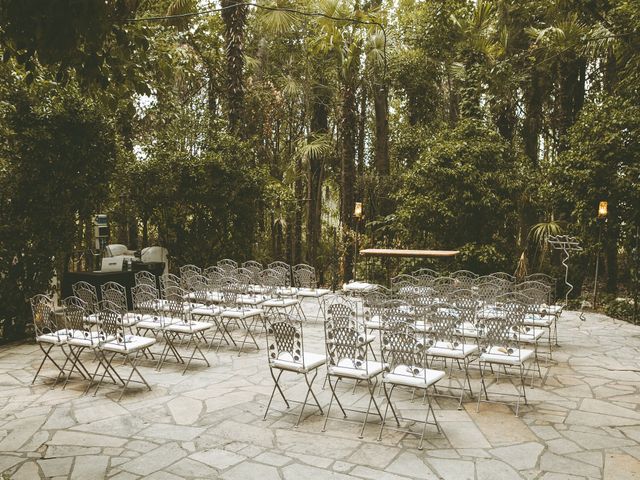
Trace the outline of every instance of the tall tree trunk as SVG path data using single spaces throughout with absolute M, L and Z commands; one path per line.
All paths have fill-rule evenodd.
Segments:
M 308 185 L 307 240 L 307 250 L 308 260 L 316 269 L 320 269 L 319 248 L 321 237 L 322 188 L 324 176 L 324 158 L 320 155 L 314 155 L 309 158 Z M 329 100 L 324 78 L 322 75 L 313 89 L 313 99 L 310 138 L 311 142 L 320 135 L 328 134 L 328 104 Z
M 525 90 L 525 115 L 522 132 L 524 148 L 525 153 L 530 160 L 533 166 L 539 165 L 539 136 L 542 125 L 542 117 L 543 89 L 541 83 L 541 73 L 537 67 L 531 68 L 531 76 L 529 86 Z
M 373 86 L 375 117 L 375 149 L 374 162 L 377 173 L 381 176 L 386 176 L 390 173 L 389 150 L 389 129 L 388 106 L 388 90 L 385 84 L 374 82 Z
M 342 133 L 341 152 L 341 185 L 342 189 L 341 208 L 341 219 L 343 227 L 343 237 L 346 248 L 343 267 L 343 277 L 346 282 L 353 277 L 353 249 L 349 232 L 354 227 L 353 216 L 355 201 L 355 162 L 356 150 L 355 146 L 357 131 L 357 108 L 355 79 L 348 77 L 343 86 L 341 104 L 341 129 Z M 355 77 L 354 73 L 351 77 Z
M 296 201 L 293 216 L 293 224 L 291 256 L 289 263 L 293 265 L 301 263 L 302 257 L 302 209 L 300 203 L 304 198 L 303 193 L 302 166 L 299 154 L 296 158 L 294 173 L 295 177 L 294 182 L 294 197 Z
M 243 49 L 244 31 L 247 14 L 247 6 L 243 4 L 239 5 L 237 0 L 221 0 L 222 12 L 222 17 L 225 27 L 225 33 L 227 64 L 228 121 L 230 130 L 236 134 L 243 136 L 244 84 L 244 62 Z
M 578 114 L 584 103 L 586 72 L 586 64 L 584 58 L 576 58 L 559 62 L 559 83 L 557 103 L 557 112 L 555 120 L 558 141 L 557 150 L 560 153 L 568 149 L 568 130 L 574 124 Z

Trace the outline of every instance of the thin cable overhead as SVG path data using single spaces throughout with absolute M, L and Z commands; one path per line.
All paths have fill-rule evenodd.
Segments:
M 144 17 L 128 19 L 128 22 L 159 21 L 192 17 L 221 12 L 225 10 L 241 6 L 249 6 L 268 11 L 280 11 L 308 17 L 329 19 L 330 20 L 354 24 L 373 25 L 379 27 L 383 35 L 383 82 L 386 83 L 387 71 L 387 35 L 386 30 L 383 24 L 375 20 L 364 20 L 352 17 L 343 17 L 335 16 L 319 12 L 313 12 L 301 10 L 289 7 L 273 7 L 250 2 L 238 2 L 228 6 L 213 8 L 209 8 L 195 12 L 189 12 L 180 14 Z

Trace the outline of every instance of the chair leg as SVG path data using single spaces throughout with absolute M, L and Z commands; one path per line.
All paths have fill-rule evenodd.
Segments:
M 146 380 L 138 370 L 137 365 L 138 360 L 140 351 L 136 351 L 134 358 L 131 361 L 131 371 L 123 387 L 119 397 L 117 401 L 120 401 L 127 387 L 130 382 L 134 372 L 137 374 L 137 375 L 147 387 L 149 391 L 151 391 L 151 387 Z
M 330 387 L 331 392 L 331 396 L 329 404 L 325 418 L 325 421 L 323 425 L 322 432 L 326 432 L 326 427 L 333 401 L 335 399 L 343 414 L 343 418 L 347 418 L 346 412 L 340 402 L 335 391 L 335 387 L 336 387 L 340 379 L 340 377 L 337 378 L 335 384 L 332 384 L 331 379 L 329 375 L 327 375 L 327 379 Z
M 263 421 L 266 420 L 267 415 L 274 396 L 277 389 L 278 390 L 286 405 L 289 410 L 290 406 L 284 394 L 279 385 L 279 380 L 284 370 L 280 370 L 277 377 L 273 374 L 273 370 L 274 369 L 270 368 L 270 373 L 274 381 L 274 386 L 263 417 Z
M 307 372 L 303 374 L 308 388 L 305 397 L 304 401 L 302 404 L 301 410 L 295 425 L 294 424 L 294 428 L 297 428 L 302 418 L 304 410 L 306 406 L 310 393 L 312 393 L 311 385 L 315 379 L 317 375 L 317 371 L 316 369 L 315 374 L 310 383 L 307 376 Z M 314 394 L 314 398 L 315 400 L 315 396 Z M 317 404 L 317 400 L 316 398 L 316 402 Z
M 46 351 L 42 344 L 43 343 L 38 343 L 39 347 L 44 352 L 44 356 L 40 365 L 35 374 L 33 379 L 31 383 L 33 385 L 43 366 L 47 358 L 55 365 L 58 370 L 58 375 L 63 374 L 63 369 L 53 359 L 50 355 L 50 352 L 54 345 L 49 343 L 49 347 Z
M 209 366 L 210 368 L 210 364 L 208 360 L 203 353 L 199 347 L 197 343 L 197 340 L 194 340 L 194 348 L 190 357 L 183 371 L 183 375 L 185 374 L 190 364 L 193 359 L 196 352 L 197 351 L 198 351 L 203 360 L 206 362 L 208 368 Z
M 437 420 L 432 404 L 430 397 L 427 392 L 426 399 L 427 397 L 428 408 L 427 415 L 425 419 L 425 423 L 423 429 L 418 449 L 421 450 L 423 449 L 423 444 L 424 436 L 426 432 L 426 429 L 428 422 L 429 415 L 432 414 L 434 419 L 434 423 L 437 429 L 438 433 L 442 433 L 439 423 Z
M 381 413 L 374 396 L 375 392 L 375 389 L 377 385 L 377 377 L 375 383 L 371 383 L 371 379 L 367 379 L 367 385 L 370 397 L 366 413 L 363 422 L 359 438 L 362 439 L 370 411 L 371 406 L 373 402 L 376 409 L 381 420 L 382 420 L 383 416 Z
M 94 392 L 93 395 L 95 397 L 106 375 L 108 369 L 112 369 L 116 374 L 123 384 L 124 384 L 124 382 L 117 372 L 113 368 L 112 363 L 116 355 L 116 353 L 112 353 L 114 354 L 108 359 L 107 360 L 106 354 L 103 354 L 103 359 L 107 362 L 103 365 L 105 370 L 102 375 Z
M 315 380 L 317 376 L 317 370 L 316 368 L 315 373 L 315 374 L 310 383 L 307 380 L 307 374 L 305 374 L 305 381 L 307 381 L 307 385 L 311 394 L 312 395 L 317 406 L 320 412 L 320 415 L 324 415 L 324 413 L 315 394 L 315 393 L 312 388 L 312 385 Z
M 79 357 L 82 352 L 86 347 L 78 347 L 78 351 L 74 351 L 73 347 L 69 346 L 70 354 L 73 358 L 71 368 L 69 374 L 66 378 L 63 384 L 62 389 L 64 390 L 76 366 L 78 366 L 78 371 L 84 379 L 88 378 L 88 374 L 85 367 L 82 363 Z M 86 377 L 84 372 L 86 372 L 87 376 Z

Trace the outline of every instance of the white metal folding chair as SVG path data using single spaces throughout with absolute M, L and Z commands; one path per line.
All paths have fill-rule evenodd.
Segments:
M 526 306 L 512 300 L 508 294 L 503 298 L 499 297 L 497 303 L 492 310 L 478 317 L 479 327 L 483 333 L 479 338 L 480 344 L 479 368 L 481 376 L 481 388 L 478 394 L 477 411 L 481 401 L 490 402 L 486 380 L 486 365 L 490 366 L 492 371 L 496 376 L 496 384 L 500 375 L 500 366 L 505 371 L 504 377 L 514 376 L 508 373 L 507 368 L 516 370 L 515 377 L 520 380 L 514 384 L 517 394 L 515 414 L 518 415 L 521 398 L 527 404 L 525 381 L 525 363 L 534 357 L 534 350 L 522 348 L 520 340 Z M 498 395 L 510 395 L 501 391 Z M 494 364 L 498 367 L 497 371 L 493 371 Z M 483 392 L 486 399 L 482 400 Z
M 383 418 L 375 398 L 375 390 L 378 383 L 378 378 L 382 373 L 384 366 L 381 362 L 368 360 L 368 348 L 366 328 L 362 328 L 358 323 L 356 311 L 351 318 L 346 320 L 342 315 L 328 316 L 325 322 L 325 342 L 328 360 L 327 377 L 331 392 L 331 397 L 322 431 L 326 431 L 326 427 L 334 398 L 346 419 L 346 410 L 351 410 L 344 407 L 337 396 L 336 388 L 339 381 L 345 379 L 366 382 L 369 399 L 366 411 L 354 410 L 365 414 L 360 433 L 359 438 L 363 437 L 364 430 L 373 404 L 381 420 Z M 336 379 L 334 384 L 332 378 Z
M 47 359 L 56 367 L 58 373 L 51 388 L 55 386 L 61 377 L 65 375 L 67 365 L 70 359 L 69 355 L 65 349 L 68 335 L 66 329 L 58 327 L 54 317 L 54 307 L 53 300 L 49 297 L 43 294 L 38 294 L 30 299 L 33 323 L 35 332 L 35 339 L 44 356 L 35 374 L 31 383 L 34 383 Z M 64 356 L 64 362 L 61 367 L 51 355 L 53 347 L 58 347 Z
M 178 287 L 171 287 L 165 294 L 170 307 L 175 305 L 175 308 L 169 309 L 173 321 L 165 325 L 164 331 L 171 344 L 175 346 L 174 340 L 180 337 L 188 337 L 187 349 L 193 343 L 193 349 L 183 371 L 184 376 L 197 351 L 202 360 L 210 367 L 209 361 L 201 350 L 198 343 L 201 338 L 205 345 L 208 343 L 204 334 L 211 326 L 209 322 L 194 321 L 191 317 L 191 309 L 185 310 L 184 305 L 184 291 Z
M 103 367 L 103 372 L 93 394 L 95 396 L 103 382 L 106 375 L 109 371 L 114 371 L 122 383 L 122 389 L 118 400 L 119 402 L 130 383 L 142 383 L 150 390 L 152 389 L 137 367 L 140 353 L 148 349 L 155 343 L 155 339 L 141 336 L 125 334 L 123 317 L 118 306 L 104 300 L 100 316 L 100 326 L 106 338 L 98 348 L 100 360 L 93 375 L 94 381 L 98 375 L 99 368 Z M 128 364 L 131 370 L 125 381 L 116 371 L 112 363 L 116 356 L 123 356 L 127 361 L 123 364 Z M 134 372 L 140 380 L 132 380 Z M 93 384 L 89 384 L 88 391 Z
M 326 363 L 326 355 L 305 351 L 302 321 L 289 315 L 276 313 L 268 318 L 267 335 L 268 357 L 270 373 L 274 381 L 274 386 L 263 419 L 266 419 L 270 407 L 276 390 L 279 392 L 287 407 L 290 408 L 290 403 L 294 401 L 287 399 L 279 383 L 281 375 L 285 372 L 291 372 L 303 376 L 307 387 L 306 395 L 303 402 L 299 402 L 302 406 L 295 425 L 296 429 L 301 420 L 310 395 L 311 395 L 321 415 L 323 411 L 313 390 L 312 386 L 318 374 L 318 368 Z M 309 374 L 313 372 L 313 376 L 309 379 Z
M 427 426 L 429 424 L 435 425 L 439 433 L 441 431 L 432 406 L 429 389 L 445 376 L 444 371 L 428 369 L 425 360 L 426 345 L 424 333 L 416 332 L 412 323 L 404 322 L 396 322 L 386 326 L 382 331 L 382 344 L 381 348 L 382 358 L 386 366 L 386 371 L 383 377 L 383 388 L 387 402 L 378 437 L 380 441 L 385 426 L 388 409 L 392 410 L 398 429 L 400 429 L 400 422 L 397 412 L 392 403 L 392 396 L 396 387 L 404 387 L 424 390 L 427 407 L 427 413 L 420 436 L 418 449 L 422 449 Z M 417 434 L 410 430 L 400 430 L 406 433 Z M 430 415 L 434 421 L 429 422 Z
M 99 347 L 100 343 L 107 340 L 107 339 L 97 326 L 95 322 L 88 322 L 89 315 L 86 309 L 86 303 L 78 297 L 72 296 L 63 300 L 63 312 L 67 337 L 67 344 L 69 348 L 69 357 L 72 363 L 70 373 L 77 369 L 84 379 L 91 378 L 91 375 L 81 359 L 81 355 L 84 350 L 88 349 L 92 351 L 97 360 L 97 354 L 95 350 Z M 64 390 L 70 378 L 70 374 L 65 380 L 63 386 Z M 116 381 L 111 377 L 114 382 Z

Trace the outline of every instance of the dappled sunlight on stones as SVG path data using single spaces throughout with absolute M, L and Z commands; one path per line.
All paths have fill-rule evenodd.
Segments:
M 463 410 L 457 410 L 456 399 L 434 398 L 435 412 L 444 432 L 427 427 L 424 451 L 417 451 L 418 437 L 387 429 L 378 443 L 379 419 L 371 414 L 362 440 L 357 439 L 363 414 L 349 413 L 350 422 L 343 422 L 335 404 L 325 433 L 321 432 L 324 419 L 311 404 L 306 407 L 304 420 L 297 429 L 293 429 L 300 407 L 294 403 L 289 411 L 277 394 L 266 421 L 261 420 L 273 385 L 264 351 L 247 350 L 238 357 L 237 350 L 222 347 L 219 353 L 208 352 L 211 368 L 192 368 L 183 376 L 180 367 L 169 362 L 157 373 L 150 361 L 140 367 L 154 389 L 149 392 L 136 387 L 127 392 L 120 403 L 113 401 L 119 392 L 111 385 L 105 385 L 96 396 L 81 396 L 85 383 L 75 376 L 64 391 L 45 382 L 29 385 L 40 354 L 32 345 L 15 345 L 0 352 L 0 473 L 21 477 L 38 469 L 37 476 L 121 479 L 179 479 L 183 478 L 278 479 L 352 478 L 384 480 L 456 478 L 552 480 L 578 478 L 622 478 L 640 462 L 640 385 L 639 378 L 640 329 L 599 316 L 580 322 L 575 312 L 566 312 L 559 323 L 561 348 L 554 351 L 554 362 L 543 366 L 547 382 L 542 386 L 537 378 L 534 389 L 527 387 L 528 406 L 521 405 L 519 418 L 511 405 L 482 403 L 477 414 L 475 402 L 466 397 Z M 425 407 L 419 394 L 411 402 L 411 392 L 407 388 L 394 394 L 405 425 L 418 432 L 422 427 L 409 419 L 424 419 Z M 345 382 L 338 393 L 346 406 L 367 407 L 364 387 Z M 305 328 L 305 347 L 314 352 L 324 352 L 322 322 L 310 321 Z M 287 396 L 301 401 L 306 392 L 299 376 L 286 374 L 283 383 Z M 322 371 L 314 384 L 321 404 L 326 407 L 330 397 L 329 388 L 322 389 Z M 514 392 L 513 383 L 503 378 L 491 391 Z M 479 390 L 479 372 L 475 366 L 470 372 L 474 394 Z M 263 333 L 257 339 L 263 348 Z M 313 305 L 308 313 L 315 317 Z

